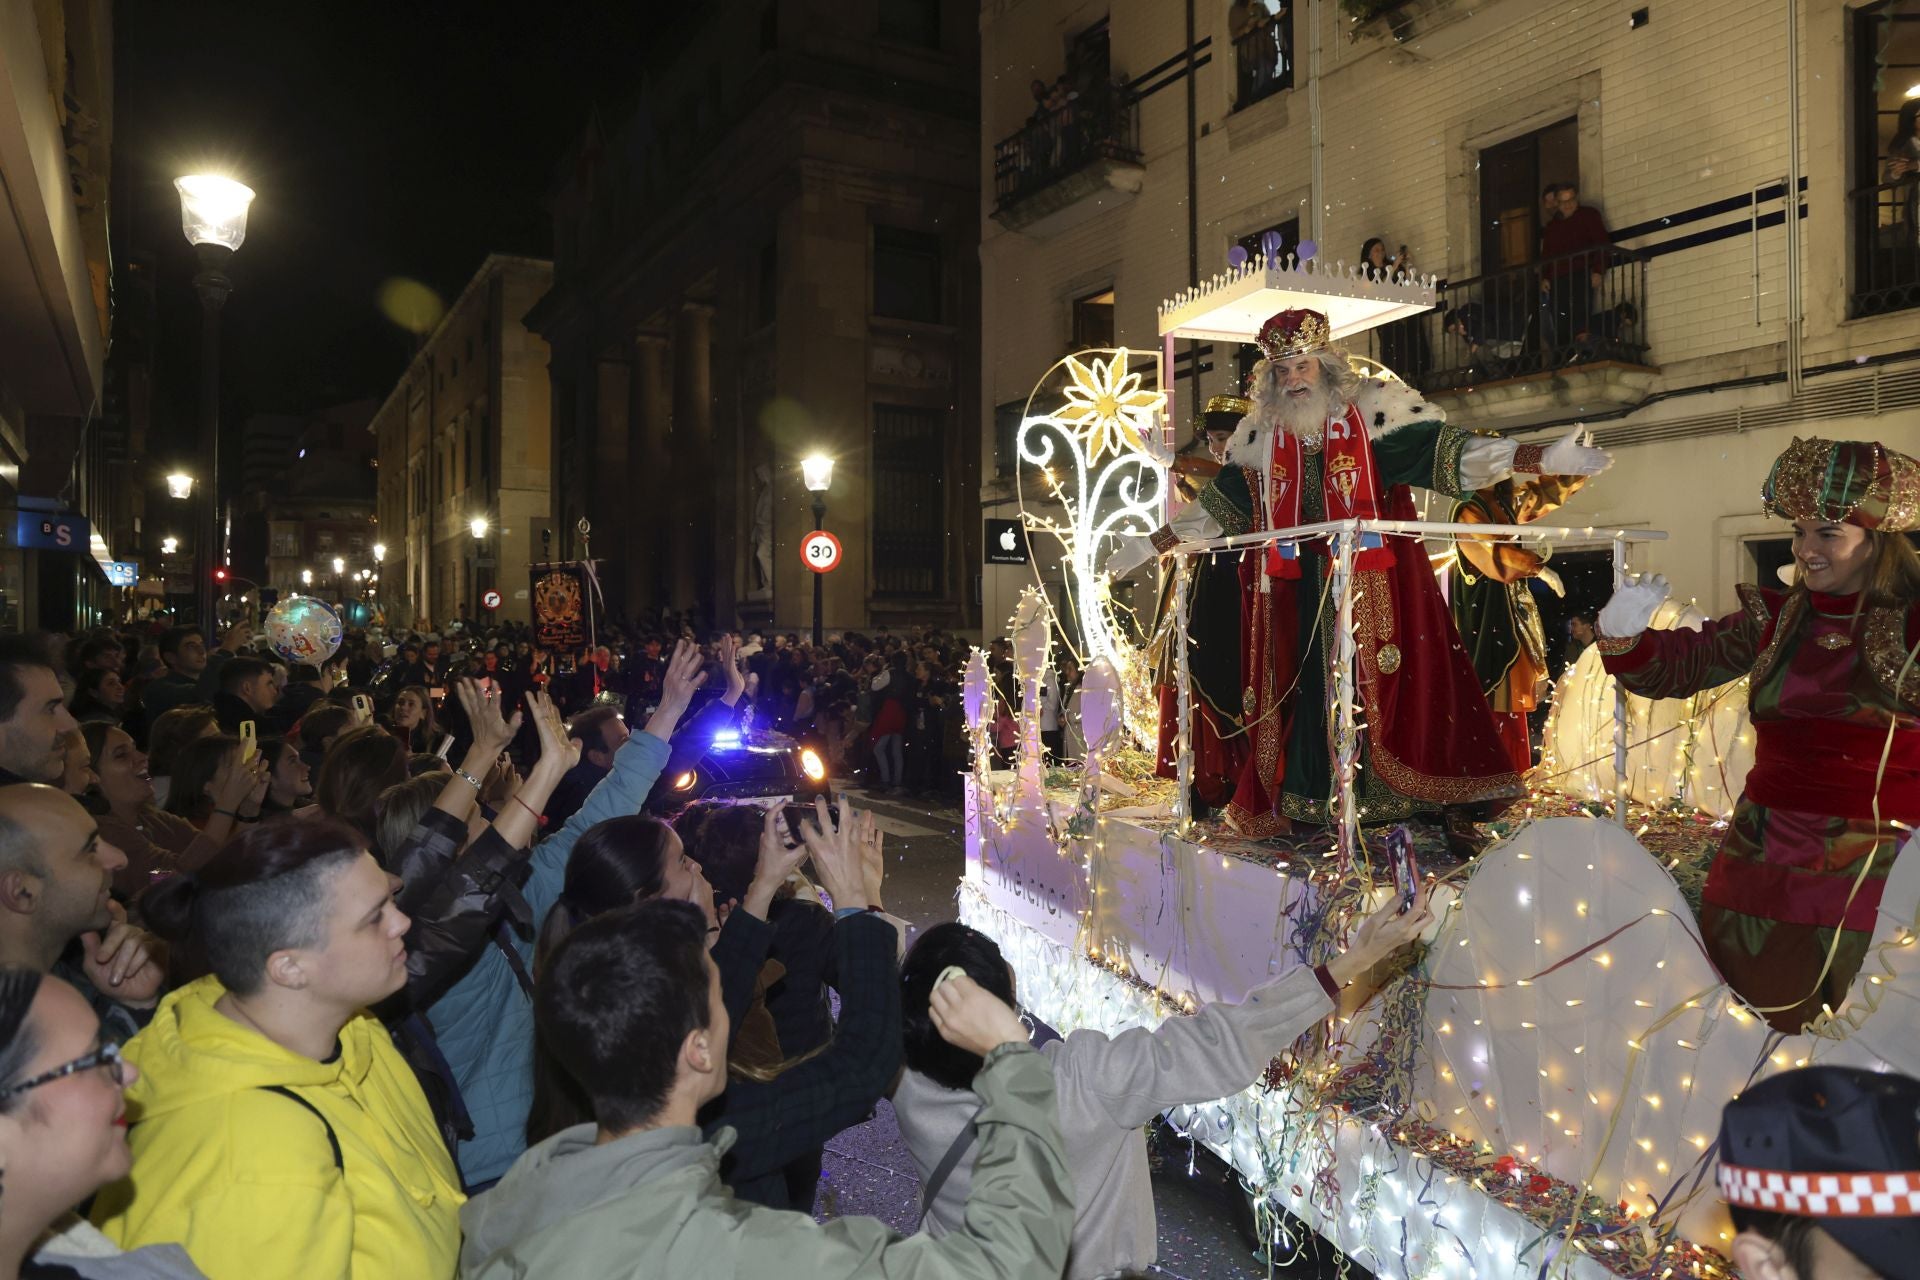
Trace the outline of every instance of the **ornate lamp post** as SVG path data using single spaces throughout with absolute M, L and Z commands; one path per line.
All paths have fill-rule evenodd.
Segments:
M 830 486 L 835 459 L 818 451 L 801 461 L 803 481 L 807 489 L 813 493 L 812 509 L 815 532 L 822 530 L 826 508 L 825 495 Z M 813 587 L 813 645 L 817 649 L 823 645 L 823 612 L 824 574 L 815 573 Z

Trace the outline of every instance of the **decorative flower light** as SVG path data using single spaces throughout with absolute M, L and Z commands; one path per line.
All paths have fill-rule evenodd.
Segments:
M 1128 371 L 1129 352 L 1121 347 L 1109 360 L 1093 359 L 1090 366 L 1074 355 L 1062 362 L 1072 381 L 1064 389 L 1068 403 L 1051 415 L 1058 423 L 1077 432 L 1090 466 L 1096 466 L 1109 451 L 1117 457 L 1129 450 L 1147 451 L 1146 439 L 1164 402 L 1163 393 L 1142 389 L 1142 374 Z
M 1098 566 L 1110 537 L 1143 534 L 1159 524 L 1168 489 L 1167 469 L 1149 442 L 1165 400 L 1163 393 L 1141 389 L 1142 374 L 1128 371 L 1129 351 L 1123 348 L 1080 352 L 1051 366 L 1030 395 L 1016 439 L 1020 460 L 1040 470 L 1051 503 L 1029 508 L 1024 470 L 1017 474 L 1025 525 L 1058 538 L 1066 552 L 1062 565 L 1070 576 L 1072 617 L 1055 615 L 1061 634 L 1082 637 L 1082 663 L 1108 658 L 1120 678 L 1127 728 L 1142 746 L 1156 741 L 1157 709 L 1146 661 L 1114 615 L 1114 606 Z M 1043 402 L 1057 394 L 1065 401 L 1050 407 Z M 1064 386 L 1055 376 L 1065 371 Z

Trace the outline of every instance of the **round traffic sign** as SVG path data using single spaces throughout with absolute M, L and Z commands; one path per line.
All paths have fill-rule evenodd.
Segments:
M 496 590 L 488 590 L 483 594 L 482 601 L 483 606 L 489 610 L 494 610 L 501 606 L 502 600 L 500 593 Z
M 835 535 L 822 529 L 808 533 L 801 546 L 802 558 L 807 567 L 817 573 L 826 573 L 837 567 L 842 555 L 841 544 Z

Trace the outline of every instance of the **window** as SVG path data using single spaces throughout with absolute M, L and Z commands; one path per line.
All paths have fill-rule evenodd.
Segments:
M 1570 118 L 1479 152 L 1481 275 L 1486 275 L 1539 260 L 1544 230 L 1543 190 L 1547 185 L 1576 184 L 1579 180 L 1578 135 L 1577 120 Z
M 1883 0 L 1856 10 L 1852 16 L 1851 106 L 1853 151 L 1849 189 L 1854 265 L 1849 314 L 1857 318 L 1920 306 L 1920 168 L 1920 143 L 1915 137 L 1916 116 L 1920 116 L 1920 8 L 1897 0 Z
M 289 558 L 299 556 L 301 551 L 300 533 L 296 530 L 275 530 L 272 537 L 272 556 L 277 557 Z
M 895 228 L 875 227 L 874 232 L 873 271 L 873 310 L 876 315 L 913 321 L 940 322 L 942 315 L 943 262 L 941 242 L 937 236 Z
M 1240 110 L 1293 86 L 1292 3 L 1288 0 L 1235 0 L 1228 14 L 1237 72 L 1235 110 Z
M 1114 318 L 1115 296 L 1111 287 L 1075 300 L 1072 312 L 1072 344 L 1074 350 L 1113 347 L 1115 338 L 1115 322 Z
M 876 406 L 873 436 L 873 557 L 875 593 L 893 596 L 937 596 L 943 591 L 946 514 L 944 503 L 946 413 L 942 411 L 893 406 Z
M 878 34 L 881 39 L 927 49 L 939 50 L 941 43 L 941 17 L 939 0 L 883 0 L 878 6 Z
M 760 250 L 758 269 L 757 321 L 761 327 L 775 323 L 777 316 L 778 288 L 778 259 L 777 237 L 768 240 Z
M 1026 406 L 1026 400 L 1012 400 L 996 406 L 994 412 L 995 471 L 998 476 L 1012 476 L 1018 468 L 1017 434 Z
M 316 553 L 325 553 L 330 552 L 334 549 L 335 543 L 334 531 L 330 529 L 319 529 L 315 535 L 315 547 Z

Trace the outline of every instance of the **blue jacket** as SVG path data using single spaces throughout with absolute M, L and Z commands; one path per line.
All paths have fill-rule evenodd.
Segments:
M 427 1010 L 436 1038 L 452 1069 L 472 1120 L 474 1137 L 459 1144 L 460 1170 L 468 1185 L 499 1178 L 525 1149 L 525 1127 L 531 1102 L 534 1031 L 533 1011 L 503 950 L 495 945 L 486 947 L 472 968 Z M 648 733 L 634 734 L 618 752 L 612 770 L 560 830 L 537 845 L 531 856 L 531 873 L 523 890 L 537 927 L 562 892 L 566 865 L 574 843 L 584 831 L 605 819 L 638 814 L 669 757 L 669 745 Z M 503 932 L 530 973 L 533 944 L 507 929 Z

